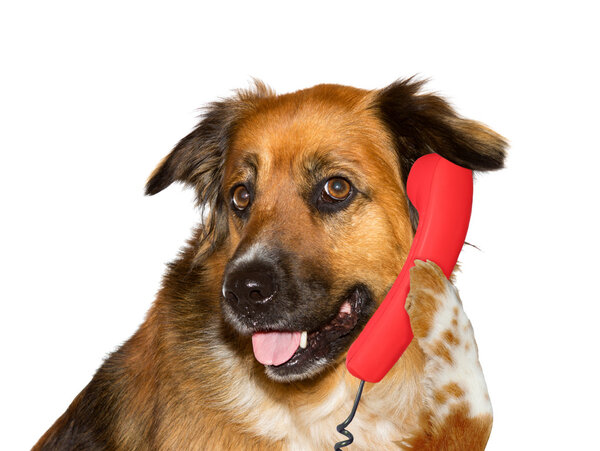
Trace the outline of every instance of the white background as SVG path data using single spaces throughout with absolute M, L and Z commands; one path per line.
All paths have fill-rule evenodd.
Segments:
M 0 212 L 0 272 L 2 367 L 0 374 L 0 449 L 28 449 L 64 410 L 92 376 L 104 357 L 137 330 L 157 291 L 166 263 L 174 258 L 198 217 L 190 193 L 177 185 L 154 197 L 143 197 L 144 182 L 159 160 L 194 126 L 199 106 L 247 85 L 254 75 L 282 93 L 325 82 L 380 89 L 397 78 L 418 74 L 432 79 L 428 89 L 443 93 L 463 115 L 485 122 L 512 142 L 506 170 L 478 177 L 469 240 L 482 249 L 465 248 L 461 257 L 464 269 L 458 280 L 465 308 L 473 323 L 496 417 L 488 450 L 600 449 L 597 439 L 600 374 L 598 365 L 600 299 L 598 287 L 598 237 L 599 89 L 597 13 L 587 3 L 517 2 L 360 2 L 233 3 L 221 2 L 166 3 L 161 7 L 152 2 L 21 2 L 0 6 Z

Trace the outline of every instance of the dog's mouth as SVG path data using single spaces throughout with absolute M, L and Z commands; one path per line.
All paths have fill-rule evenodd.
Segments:
M 252 342 L 255 358 L 266 367 L 267 374 L 274 379 L 281 381 L 289 381 L 305 378 L 317 373 L 334 360 L 342 351 L 346 350 L 350 343 L 356 336 L 368 318 L 369 308 L 372 304 L 367 288 L 360 286 L 352 290 L 350 295 L 344 298 L 336 315 L 327 322 L 312 330 L 296 331 L 285 330 L 277 331 L 255 331 L 252 335 Z

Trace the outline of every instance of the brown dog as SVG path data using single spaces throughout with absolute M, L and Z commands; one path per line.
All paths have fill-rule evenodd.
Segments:
M 329 449 L 342 438 L 334 427 L 348 416 L 359 381 L 346 372 L 344 358 L 349 347 L 394 282 L 406 258 L 418 219 L 404 194 L 407 175 L 415 159 L 433 151 L 458 164 L 481 172 L 502 167 L 506 141 L 482 124 L 459 117 L 440 96 L 419 93 L 422 83 L 407 79 L 375 92 L 328 84 L 278 96 L 262 84 L 209 106 L 202 121 L 160 164 L 147 182 L 147 194 L 156 194 L 177 180 L 195 188 L 199 205 L 209 207 L 206 219 L 168 270 L 162 288 L 143 325 L 130 340 L 108 358 L 85 389 L 34 447 L 42 450 L 69 449 L 172 450 L 197 449 Z M 356 439 L 352 449 L 483 450 L 491 429 L 491 409 L 471 327 L 454 288 L 434 263 L 418 262 L 411 272 L 411 290 L 407 305 L 416 338 L 389 374 L 379 384 L 367 384 L 355 419 L 350 428 Z

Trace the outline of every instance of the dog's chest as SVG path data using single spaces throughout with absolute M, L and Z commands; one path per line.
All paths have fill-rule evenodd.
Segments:
M 292 409 L 275 406 L 262 411 L 259 420 L 250 426 L 254 434 L 283 443 L 285 449 L 297 451 L 324 449 L 332 449 L 335 443 L 347 438 L 336 431 L 336 426 L 344 421 L 351 411 L 355 393 L 348 383 L 341 382 L 320 403 L 303 405 Z M 353 420 L 347 429 L 354 435 L 353 449 L 357 450 L 388 449 L 398 450 L 398 443 L 406 437 L 403 425 L 398 422 L 398 415 L 394 415 L 395 403 L 403 403 L 402 395 L 394 392 L 383 399 L 375 392 L 369 399 L 364 395 Z

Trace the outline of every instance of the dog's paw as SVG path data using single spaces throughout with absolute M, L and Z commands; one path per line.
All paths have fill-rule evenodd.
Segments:
M 415 338 L 422 339 L 430 335 L 432 327 L 437 319 L 437 313 L 444 307 L 443 303 L 449 291 L 453 291 L 453 287 L 437 264 L 428 260 L 428 261 L 415 260 L 415 266 L 410 269 L 410 291 L 407 297 L 406 304 L 406 308 L 411 320 L 411 324 Z
M 432 262 L 415 261 L 415 265 L 410 272 L 411 289 L 406 301 L 415 339 L 425 356 L 425 367 L 426 389 L 423 416 L 431 429 L 428 433 L 428 438 L 439 433 L 441 439 L 445 427 L 452 427 L 452 420 L 458 413 L 463 424 L 483 422 L 486 428 L 491 427 L 491 407 L 484 378 L 478 359 L 477 347 L 471 323 L 465 313 L 457 291 L 438 266 Z M 427 449 L 454 449 L 436 445 Z M 488 428 L 480 438 L 487 440 Z M 459 449 L 481 449 L 465 446 Z M 464 443 L 462 439 L 456 443 Z
M 410 292 L 407 298 L 407 310 L 409 314 L 414 335 L 420 346 L 429 358 L 452 366 L 454 360 L 453 355 L 465 351 L 461 347 L 466 347 L 466 351 L 476 351 L 476 346 L 471 325 L 463 309 L 462 303 L 454 286 L 446 277 L 438 265 L 430 261 L 424 262 L 416 259 L 415 265 L 410 272 Z

